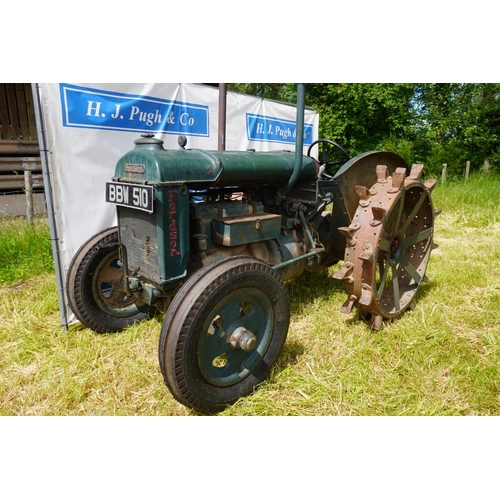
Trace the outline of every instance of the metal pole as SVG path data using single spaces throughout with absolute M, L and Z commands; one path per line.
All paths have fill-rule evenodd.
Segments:
M 219 105 L 218 128 L 218 150 L 225 150 L 226 128 L 226 112 L 227 96 L 226 94 L 227 84 L 223 83 L 219 83 Z
M 63 331 L 67 331 L 68 323 L 66 298 L 64 288 L 64 275 L 58 236 L 53 199 L 53 195 L 48 162 L 49 153 L 46 134 L 46 128 L 43 118 L 41 98 L 41 89 L 39 84 L 32 84 L 32 90 L 40 152 L 44 185 L 45 197 L 51 237 L 52 248 L 56 278 L 60 314 Z

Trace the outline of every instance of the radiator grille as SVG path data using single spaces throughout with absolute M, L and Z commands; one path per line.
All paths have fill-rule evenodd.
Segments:
M 154 279 L 161 279 L 159 267 L 158 246 L 158 236 L 155 213 L 151 214 L 143 211 L 120 206 L 118 209 L 118 226 L 121 246 L 125 248 L 127 257 L 127 264 L 130 272 L 139 272 Z

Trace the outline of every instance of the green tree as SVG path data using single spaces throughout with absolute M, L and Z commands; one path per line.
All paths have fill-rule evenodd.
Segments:
M 296 85 L 289 83 L 232 83 L 227 85 L 228 90 L 238 92 L 263 98 L 292 103 L 296 103 Z
M 487 158 L 490 162 L 492 169 L 500 169 L 500 84 L 491 83 L 310 83 L 306 85 L 306 105 L 314 108 L 320 116 L 318 137 L 336 140 L 353 156 L 362 152 L 378 149 L 392 150 L 402 155 L 410 163 L 424 163 L 431 171 L 440 172 L 443 163 L 447 163 L 450 174 L 463 174 L 466 160 L 470 160 L 472 168 L 479 169 Z M 284 102 L 296 103 L 296 84 L 286 83 L 242 83 L 227 85 L 230 90 Z
M 419 104 L 418 109 L 418 138 L 433 168 L 441 168 L 443 162 L 448 164 L 452 173 L 461 174 L 467 160 L 471 161 L 472 170 L 480 168 L 486 159 L 491 160 L 492 166 L 498 168 L 500 164 L 500 84 L 490 83 L 438 83 L 416 85 L 416 100 Z
M 388 138 L 399 139 L 411 139 L 413 122 L 412 101 L 414 90 L 414 84 L 380 84 L 343 83 L 339 84 L 307 84 L 306 89 L 306 102 L 320 113 L 319 136 L 335 140 L 344 146 L 353 155 L 369 150 L 378 149 L 381 143 Z
M 379 144 L 389 137 L 393 140 L 402 139 L 411 139 L 414 114 L 412 110 L 412 99 L 414 95 L 414 84 L 406 84 L 313 83 L 307 83 L 306 88 L 306 105 L 314 108 L 320 114 L 319 137 L 336 140 L 353 154 L 377 148 Z M 236 83 L 228 85 L 228 89 L 265 98 L 294 103 L 296 102 L 296 84 L 286 83 Z

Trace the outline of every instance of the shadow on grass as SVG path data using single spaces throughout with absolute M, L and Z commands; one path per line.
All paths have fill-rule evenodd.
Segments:
M 328 299 L 337 295 L 341 304 L 346 296 L 344 283 L 331 277 L 331 271 L 326 269 L 315 273 L 307 274 L 302 275 L 287 282 L 286 284 L 290 300 L 291 314 L 302 314 L 306 308 L 317 300 Z
M 297 364 L 300 357 L 302 355 L 306 352 L 306 348 L 302 343 L 295 340 L 293 341 L 287 340 L 273 369 L 277 371 L 280 371 L 289 366 Z

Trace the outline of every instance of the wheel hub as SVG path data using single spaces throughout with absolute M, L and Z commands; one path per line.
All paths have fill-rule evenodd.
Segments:
M 240 287 L 217 302 L 212 312 L 200 331 L 206 332 L 199 338 L 197 350 L 200 371 L 205 380 L 211 384 L 220 387 L 232 385 L 247 377 L 259 363 L 268 348 L 274 323 L 274 317 L 272 313 L 272 304 L 266 294 L 254 287 Z
M 257 339 L 255 335 L 244 327 L 238 327 L 231 335 L 228 341 L 231 346 L 236 349 L 240 349 L 246 352 L 249 352 L 256 348 L 257 343 Z
M 398 237 L 394 237 L 391 242 L 390 247 L 389 255 L 391 263 L 396 264 L 400 261 L 403 253 L 402 249 L 400 245 L 400 238 Z

